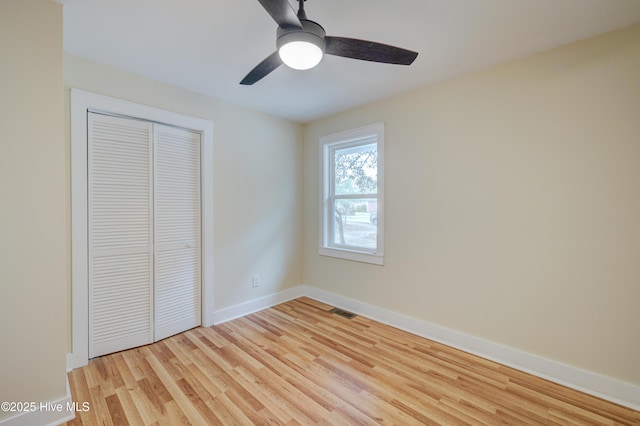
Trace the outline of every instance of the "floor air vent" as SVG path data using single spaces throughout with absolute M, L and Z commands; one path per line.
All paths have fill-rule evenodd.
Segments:
M 346 311 L 342 310 L 338 308 L 334 308 L 329 311 L 329 312 L 346 318 L 351 319 L 357 316 L 356 314 Z

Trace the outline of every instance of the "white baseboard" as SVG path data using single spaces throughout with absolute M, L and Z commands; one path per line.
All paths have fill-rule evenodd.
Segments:
M 75 418 L 75 412 L 68 380 L 67 377 L 66 390 L 66 396 L 56 400 L 50 401 L 34 402 L 36 409 L 33 411 L 23 412 L 8 418 L 0 420 L 0 426 L 32 426 L 36 425 L 47 426 L 55 426 L 71 420 Z
M 403 315 L 313 287 L 304 286 L 304 295 L 316 300 L 362 315 L 380 322 L 428 339 L 447 345 L 551 381 L 594 396 L 640 411 L 640 386 L 624 382 L 525 352 L 420 320 Z
M 85 351 L 81 351 L 77 350 L 73 352 L 67 354 L 66 362 L 67 368 L 67 373 L 74 369 L 83 367 L 88 365 L 88 346 Z
M 640 411 L 640 386 L 624 382 L 509 347 L 387 310 L 313 287 L 302 285 L 213 312 L 213 323 L 218 324 L 259 311 L 296 298 L 305 296 L 364 316 L 411 333 L 473 354 L 597 397 Z M 41 423 L 27 422 L 25 423 L 6 423 L 11 426 L 17 426 Z M 4 426 L 5 422 L 0 422 L 0 426 Z
M 305 296 L 306 286 L 298 286 L 283 291 L 255 299 L 214 312 L 213 317 L 214 324 L 218 324 L 238 318 L 279 304 L 300 297 Z

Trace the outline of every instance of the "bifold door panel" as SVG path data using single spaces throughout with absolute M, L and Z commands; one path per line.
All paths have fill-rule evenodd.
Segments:
M 155 339 L 159 340 L 200 324 L 201 241 L 200 170 L 200 134 L 166 126 L 154 125 L 155 166 L 155 335 Z
M 89 358 L 153 342 L 200 324 L 200 137 L 198 133 L 139 120 L 88 113 L 88 183 L 89 321 Z

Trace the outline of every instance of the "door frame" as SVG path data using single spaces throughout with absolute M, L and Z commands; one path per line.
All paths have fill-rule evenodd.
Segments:
M 156 122 L 184 128 L 198 132 L 202 134 L 201 163 L 201 232 L 202 244 L 201 323 L 204 327 L 213 325 L 214 314 L 213 211 L 213 125 L 211 121 L 117 99 L 72 88 L 70 92 L 71 209 L 71 351 L 67 357 L 67 371 L 87 365 L 89 340 L 88 267 L 88 218 L 87 175 L 88 171 L 87 152 L 87 112 L 90 111 Z

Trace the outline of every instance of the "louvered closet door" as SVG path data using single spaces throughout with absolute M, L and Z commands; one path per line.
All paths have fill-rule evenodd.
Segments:
M 201 282 L 200 151 L 200 134 L 186 130 L 155 124 L 154 128 L 155 178 L 155 339 L 159 340 L 180 332 L 200 325 L 201 293 Z
M 88 150 L 89 290 L 89 358 L 137 346 L 153 342 L 152 311 L 153 258 L 152 193 L 151 123 L 88 113 Z

